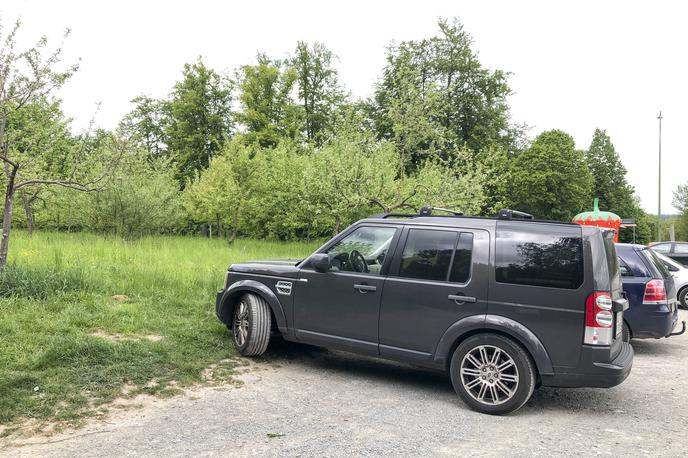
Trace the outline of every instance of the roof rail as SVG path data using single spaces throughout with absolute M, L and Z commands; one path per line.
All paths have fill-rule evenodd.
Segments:
M 523 212 L 515 210 L 507 209 L 502 209 L 498 212 L 497 219 L 501 220 L 524 219 L 529 220 L 533 220 L 534 216 L 530 214 Z
M 391 217 L 413 218 L 418 217 L 426 217 L 433 216 L 442 217 L 461 216 L 465 215 L 461 212 L 453 210 L 440 207 L 434 207 L 426 206 L 421 208 L 419 214 L 393 213 L 387 213 L 380 215 L 373 215 L 370 217 L 377 218 L 381 218 L 383 219 Z M 434 215 L 432 211 L 440 211 L 450 213 L 450 215 Z
M 379 218 L 383 219 L 393 217 L 401 217 L 412 218 L 420 216 L 417 214 L 392 213 L 384 213 L 386 214 L 372 215 L 369 217 L 374 218 Z
M 440 211 L 449 213 L 453 215 L 454 216 L 462 216 L 465 214 L 462 212 L 440 207 L 433 207 L 425 206 L 420 209 L 420 216 L 432 216 L 432 212 L 435 211 Z

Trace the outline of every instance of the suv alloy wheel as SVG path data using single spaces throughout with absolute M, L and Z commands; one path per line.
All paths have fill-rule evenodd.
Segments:
M 254 294 L 249 293 L 242 296 L 235 307 L 233 317 L 231 324 L 231 331 L 235 347 L 240 354 L 244 356 L 255 356 L 263 354 L 267 348 L 270 339 L 271 319 L 269 307 L 263 298 Z
M 450 368 L 452 383 L 456 392 L 473 410 L 490 414 L 505 414 L 518 409 L 530 398 L 535 386 L 535 371 L 529 355 L 514 341 L 501 335 L 493 334 L 478 334 L 467 339 L 458 346 L 453 355 Z

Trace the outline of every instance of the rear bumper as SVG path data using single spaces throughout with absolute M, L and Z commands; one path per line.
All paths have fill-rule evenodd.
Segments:
M 626 379 L 631 371 L 634 354 L 632 346 L 622 341 L 620 351 L 612 361 L 608 361 L 609 347 L 603 347 L 583 346 L 581 350 L 581 356 L 579 365 L 569 371 L 565 370 L 561 372 L 555 369 L 555 375 L 541 377 L 543 386 L 560 387 L 593 387 L 606 388 L 618 385 Z
M 625 317 L 630 327 L 633 338 L 662 338 L 671 334 L 678 324 L 678 308 L 675 304 L 671 308 L 665 305 L 659 306 L 653 310 L 642 310 L 642 307 L 652 307 L 648 306 L 639 305 L 631 308 L 634 313 L 627 313 Z

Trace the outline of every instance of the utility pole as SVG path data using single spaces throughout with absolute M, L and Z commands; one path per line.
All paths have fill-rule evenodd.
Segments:
M 662 156 L 661 151 L 662 141 L 662 114 L 660 109 L 658 118 L 659 122 L 659 157 L 658 180 L 658 202 L 657 225 L 657 240 L 658 242 L 662 240 L 661 237 L 661 176 L 662 168 L 661 166 L 662 162 L 661 160 Z

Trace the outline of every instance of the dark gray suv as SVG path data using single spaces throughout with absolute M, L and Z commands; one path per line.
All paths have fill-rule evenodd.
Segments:
M 633 348 L 622 340 L 623 312 L 629 305 L 622 295 L 618 262 L 612 232 L 594 227 L 535 220 L 529 215 L 505 209 L 495 218 L 437 215 L 427 207 L 418 215 L 378 215 L 356 222 L 304 260 L 254 261 L 230 266 L 216 300 L 216 316 L 229 327 L 236 347 L 243 356 L 260 355 L 266 350 L 271 333 L 279 333 L 284 339 L 396 360 L 448 373 L 459 396 L 474 410 L 494 414 L 508 413 L 522 407 L 538 385 L 562 387 L 612 387 L 624 381 L 632 368 Z

